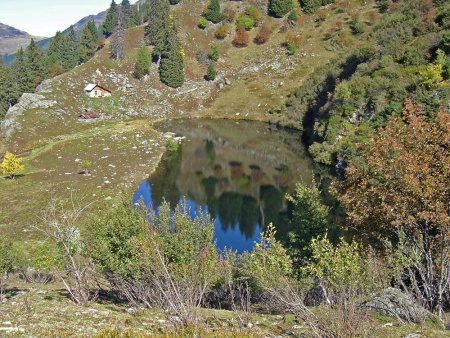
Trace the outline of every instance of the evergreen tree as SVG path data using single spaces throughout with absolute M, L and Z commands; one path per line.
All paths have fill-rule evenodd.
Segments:
M 136 4 L 131 7 L 130 28 L 131 27 L 133 27 L 138 26 L 142 24 L 142 21 L 141 16 L 138 9 L 138 7 Z
M 138 52 L 137 60 L 135 66 L 134 76 L 139 79 L 148 74 L 149 74 L 149 72 L 151 61 L 151 56 L 146 46 L 144 45 L 142 46 L 141 46 Z
M 184 60 L 182 48 L 178 38 L 176 30 L 174 28 L 170 30 L 167 42 L 165 48 L 161 54 L 161 60 L 159 68 L 160 80 L 165 84 L 170 87 L 176 88 L 181 86 L 184 82 Z
M 214 81 L 217 75 L 217 71 L 216 70 L 213 62 L 211 62 L 208 66 L 207 71 L 205 77 L 206 80 L 209 81 Z
M 97 29 L 94 22 L 90 21 L 83 29 L 81 35 L 79 47 L 79 56 L 81 62 L 85 62 L 89 60 L 94 55 L 97 48 L 98 40 Z
M 66 45 L 67 47 L 66 39 L 63 34 L 59 31 L 58 31 L 52 39 L 51 39 L 48 51 L 47 52 L 47 67 L 49 68 L 53 66 L 53 65 L 57 65 L 64 69 L 63 62 L 63 56 L 65 51 Z
M 114 0 L 112 0 L 110 7 L 108 10 L 107 15 L 104 22 L 103 23 L 103 33 L 105 37 L 107 37 L 111 36 L 114 32 L 114 28 L 116 27 L 117 21 L 117 15 L 118 9 L 117 5 Z
M 11 74 L 10 79 L 15 85 L 12 89 L 11 87 L 10 97 L 12 102 L 16 102 L 20 97 L 22 93 L 29 92 L 34 92 L 35 87 L 34 84 L 34 80 L 31 73 L 29 69 L 28 63 L 24 52 L 22 48 L 16 53 L 16 58 L 12 64 L 10 69 Z
M 125 19 L 122 7 L 118 9 L 117 22 L 111 41 L 111 59 L 118 60 L 123 59 L 124 55 L 124 31 Z
M 208 6 L 205 14 L 205 18 L 209 21 L 213 22 L 214 23 L 219 23 L 222 19 L 221 11 L 220 6 L 220 0 L 211 0 L 209 5 Z
M 71 69 L 77 66 L 79 61 L 79 42 L 73 26 L 71 26 L 66 37 L 67 45 L 67 57 L 65 58 L 66 62 L 65 67 L 67 69 Z
M 170 18 L 170 12 L 169 4 L 167 0 L 150 0 L 150 8 L 148 20 L 148 23 L 145 29 L 145 38 L 147 43 L 154 46 L 153 55 L 154 59 L 159 59 L 161 54 L 168 42 L 168 36 L 170 35 L 170 31 L 174 25 Z
M 33 39 L 31 39 L 30 43 L 27 48 L 25 53 L 27 65 L 34 84 L 36 86 L 41 83 L 46 76 L 46 69 L 44 55 L 42 51 L 37 47 Z
M 3 118 L 7 111 L 9 107 L 9 98 L 8 94 L 9 78 L 9 72 L 7 68 L 3 66 L 3 64 L 0 60 L 0 120 Z
M 137 3 L 135 6 L 138 7 L 139 17 L 140 15 L 140 21 L 143 23 L 148 22 L 149 17 L 150 13 L 150 4 L 151 4 L 149 0 L 147 0 L 141 5 L 139 7 Z
M 269 7 L 269 13 L 274 16 L 279 18 L 284 16 L 285 15 L 293 9 L 293 1 L 291 0 L 270 0 Z
M 132 11 L 131 5 L 129 0 L 122 0 L 121 4 L 120 9 L 122 12 L 123 16 L 124 26 L 126 28 L 128 28 L 132 27 L 131 21 Z

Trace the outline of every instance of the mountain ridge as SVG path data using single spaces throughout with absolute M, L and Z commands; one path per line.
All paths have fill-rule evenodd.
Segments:
M 28 33 L 24 31 L 20 30 L 16 28 L 0 22 L 0 39 L 7 38 L 26 37 L 30 37 L 32 36 Z
M 9 59 L 7 56 L 8 54 L 15 53 L 19 48 L 23 48 L 27 46 L 32 38 L 38 41 L 46 38 L 44 37 L 34 36 L 29 33 L 8 25 L 0 22 L 0 53 L 1 59 L 7 63 Z

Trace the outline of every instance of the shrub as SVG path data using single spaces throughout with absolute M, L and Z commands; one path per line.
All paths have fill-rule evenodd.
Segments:
M 151 56 L 146 46 L 141 46 L 139 49 L 136 63 L 135 64 L 134 76 L 138 79 L 140 79 L 149 73 L 151 62 Z
M 256 26 L 262 19 L 262 14 L 258 7 L 256 6 L 250 6 L 244 9 L 246 10 L 244 11 L 245 15 L 249 16 L 255 23 Z
M 298 15 L 296 11 L 294 10 L 289 13 L 288 18 L 289 21 L 294 23 L 297 22 L 298 18 Z
M 43 210 L 40 218 L 40 222 L 35 228 L 46 236 L 59 250 L 59 256 L 64 267 L 61 271 L 57 271 L 58 275 L 71 298 L 76 304 L 85 306 L 96 300 L 98 294 L 93 287 L 95 276 L 95 267 L 86 253 L 86 243 L 83 239 L 78 224 L 81 216 L 87 207 L 78 205 L 76 201 L 72 199 L 68 202 L 69 208 L 65 207 L 65 202 L 52 199 L 51 203 Z
M 365 326 L 369 317 L 368 310 L 360 306 L 361 302 L 373 292 L 377 290 L 372 277 L 376 272 L 364 255 L 360 253 L 360 247 L 354 242 L 349 244 L 342 239 L 338 246 L 334 247 L 325 237 L 315 239 L 310 243 L 313 256 L 310 262 L 304 269 L 305 274 L 320 281 L 325 288 L 328 299 L 334 305 L 325 307 L 317 316 L 317 325 L 325 330 L 332 337 L 353 337 L 366 335 Z
M 271 31 L 269 27 L 265 22 L 261 27 L 258 33 L 255 38 L 255 43 L 259 44 L 263 44 L 269 40 L 271 33 Z
M 352 31 L 353 34 L 360 34 L 364 33 L 365 29 L 365 24 L 360 21 L 356 20 L 355 20 L 350 23 L 350 27 Z
M 291 0 L 270 0 L 269 5 L 269 13 L 274 16 L 280 18 L 287 14 L 287 13 L 293 9 L 293 1 Z
M 177 141 L 172 139 L 168 139 L 166 142 L 166 150 L 169 152 L 173 152 L 173 153 L 177 152 L 180 146 L 178 142 Z
M 327 16 L 327 11 L 324 9 L 318 9 L 316 12 L 318 21 L 323 22 L 326 20 Z
M 11 253 L 12 246 L 11 242 L 4 237 L 0 235 L 0 302 L 3 301 L 4 285 L 8 276 L 8 273 L 12 271 L 13 263 Z
M 198 22 L 198 24 L 197 24 L 200 29 L 205 29 L 207 27 L 208 23 L 208 22 L 203 16 Z
M 211 62 L 208 66 L 207 71 L 205 77 L 206 80 L 209 81 L 214 81 L 217 75 L 217 72 L 215 68 L 214 63 Z
M 227 6 L 223 11 L 223 18 L 226 22 L 231 23 L 234 21 L 236 14 L 235 10 L 230 6 Z
M 4 158 L 0 166 L 0 168 L 3 174 L 9 175 L 10 178 L 14 180 L 15 176 L 23 172 L 24 172 L 25 169 L 22 163 L 22 159 L 18 158 L 14 154 L 10 152 L 6 152 L 4 156 Z
M 148 215 L 138 210 L 133 210 L 130 204 L 125 203 L 110 212 L 106 219 L 98 221 L 95 226 L 95 237 L 93 249 L 95 260 L 109 280 L 113 282 L 113 286 L 133 301 L 141 302 L 150 306 L 158 305 L 178 316 L 183 324 L 192 323 L 195 319 L 194 308 L 200 305 L 205 293 L 217 277 L 215 272 L 217 255 L 213 239 L 213 224 L 210 219 L 202 213 L 197 213 L 195 218 L 191 219 L 192 213 L 183 201 L 173 212 L 167 202 L 160 206 L 157 214 L 153 213 Z
M 215 32 L 215 36 L 216 38 L 221 40 L 225 38 L 228 34 L 229 30 L 227 26 L 225 25 L 220 25 Z
M 287 200 L 292 204 L 292 220 L 289 222 L 290 226 L 290 230 L 288 238 L 290 256 L 298 263 L 300 262 L 311 254 L 309 246 L 311 240 L 316 237 L 325 233 L 328 229 L 329 225 L 328 212 L 328 208 L 322 204 L 320 193 L 314 180 L 311 185 L 297 184 L 293 195 L 288 195 Z
M 20 277 L 24 280 L 31 283 L 50 283 L 54 278 L 54 274 L 56 271 L 60 271 L 64 269 L 64 258 L 61 254 L 61 252 L 56 244 L 49 241 L 43 241 L 45 242 L 32 243 L 28 242 L 25 248 L 23 245 L 14 246 L 14 259 L 20 272 Z
M 288 54 L 290 55 L 294 55 L 297 51 L 299 49 L 300 43 L 300 37 L 297 35 L 295 35 L 290 31 L 289 30 L 286 36 L 285 42 L 284 44 L 287 49 Z
M 220 0 L 210 0 L 210 2 L 208 6 L 204 15 L 205 18 L 213 23 L 219 23 L 222 19 L 221 11 L 220 6 Z
M 85 159 L 80 162 L 80 168 L 83 170 L 88 171 L 92 166 L 92 162 L 89 160 Z
M 437 113 L 433 119 L 428 119 L 422 108 L 415 105 L 408 98 L 401 117 L 395 114 L 390 119 L 386 127 L 370 134 L 371 139 L 360 151 L 363 165 L 353 164 L 346 168 L 345 179 L 335 183 L 335 193 L 348 216 L 360 230 L 391 240 L 399 237 L 399 231 L 405 234 L 405 242 L 409 248 L 404 254 L 412 257 L 398 279 L 404 287 L 413 294 L 422 305 L 433 311 L 441 311 L 445 293 L 450 291 L 448 281 L 449 267 L 450 231 L 448 215 L 448 203 L 449 187 L 447 183 L 450 170 L 444 163 L 448 157 L 448 153 L 441 147 L 449 140 L 448 117 L 443 113 Z
M 248 32 L 243 28 L 241 28 L 237 30 L 233 41 L 233 45 L 236 47 L 244 47 L 248 46 L 249 42 L 249 37 Z
M 214 43 L 209 46 L 208 58 L 212 61 L 217 62 L 219 58 L 218 44 Z
M 254 27 L 255 23 L 255 22 L 251 17 L 244 14 L 238 17 L 236 21 L 236 28 L 239 29 L 243 28 L 248 31 L 250 30 Z

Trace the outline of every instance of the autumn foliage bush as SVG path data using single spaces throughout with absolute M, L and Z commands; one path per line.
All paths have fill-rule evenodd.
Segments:
M 405 237 L 405 247 L 401 252 L 407 264 L 406 269 L 399 272 L 399 284 L 411 292 L 422 305 L 432 311 L 441 312 L 444 304 L 444 300 L 450 293 L 450 219 L 447 202 L 450 200 L 448 142 L 450 138 L 449 114 L 440 113 L 428 118 L 421 107 L 413 104 L 409 98 L 406 102 L 402 117 L 392 116 L 385 129 L 379 130 L 372 134 L 372 141 L 360 150 L 363 155 L 364 163 L 350 165 L 345 172 L 345 180 L 338 182 L 335 186 L 335 192 L 346 211 L 349 218 L 358 229 L 373 236 L 385 235 L 388 240 Z
M 244 47 L 248 46 L 249 42 L 249 35 L 245 28 L 239 28 L 236 32 L 233 42 L 233 45 L 236 47 Z
M 254 40 L 256 44 L 263 44 L 269 40 L 271 33 L 271 31 L 269 27 L 265 22 L 261 27 L 259 31 Z

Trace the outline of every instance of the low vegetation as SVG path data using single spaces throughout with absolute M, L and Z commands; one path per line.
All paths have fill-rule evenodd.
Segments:
M 31 91 L 45 79 L 76 68 L 85 78 L 99 71 L 122 80 L 111 68 L 128 73 L 140 91 L 93 101 L 87 98 L 67 102 L 78 111 L 80 103 L 108 113 L 109 120 L 90 128 L 63 118 L 51 121 L 61 129 L 75 128 L 73 132 L 34 139 L 27 134 L 41 131 L 32 121 L 18 135 L 26 140 L 20 147 L 11 142 L 25 161 L 7 151 L 1 165 L 3 187 L 40 195 L 43 189 L 33 186 L 42 175 L 74 176 L 74 182 L 82 182 L 93 173 L 106 178 L 107 168 L 113 178 L 117 173 L 133 183 L 136 178 L 129 173 L 130 148 L 137 150 L 133 163 L 156 164 L 162 151 L 175 155 L 182 145 L 175 139 L 157 136 L 150 124 L 196 109 L 190 96 L 177 99 L 179 93 L 210 91 L 197 110 L 212 109 L 220 117 L 227 108 L 235 119 L 243 112 L 235 113 L 238 90 L 249 101 L 256 95 L 259 109 L 265 99 L 257 96 L 269 82 L 258 83 L 260 74 L 274 68 L 294 70 L 267 90 L 276 93 L 278 106 L 262 117 L 282 125 L 296 127 L 303 136 L 315 161 L 337 169 L 330 186 L 318 180 L 309 185 L 298 183 L 293 193 L 286 197 L 289 220 L 278 226 L 289 229 L 286 236 L 279 235 L 272 224 L 266 226 L 251 252 L 220 251 L 214 243 L 214 222 L 205 211 L 191 211 L 185 201 L 172 206 L 165 202 L 156 211 L 148 211 L 143 204 L 131 204 L 127 193 L 117 199 L 117 189 L 93 196 L 86 182 L 88 200 L 55 196 L 39 215 L 31 212 L 27 221 L 35 225 L 18 230 L 0 223 L 0 316 L 8 323 L 20 323 L 17 334 L 59 336 L 76 333 L 82 336 L 115 337 L 175 336 L 196 337 L 244 337 L 282 335 L 324 337 L 405 336 L 413 331 L 431 337 L 445 337 L 450 305 L 450 241 L 448 141 L 450 137 L 448 106 L 450 64 L 449 5 L 444 1 L 384 1 L 371 2 L 310 0 L 306 1 L 227 2 L 215 0 L 188 3 L 199 10 L 187 18 L 174 15 L 186 1 L 153 0 L 138 8 L 125 0 L 118 6 L 113 0 L 100 34 L 93 23 L 87 25 L 78 39 L 70 29 L 69 34 L 57 33 L 45 55 L 32 43 L 25 51 L 21 50 L 10 70 L 0 66 L 0 115 L 24 92 Z M 425 315 L 412 318 L 367 305 L 389 288 L 395 288 Z M 47 163 L 58 158 L 60 171 L 29 171 L 36 158 Z M 136 118 L 140 112 L 155 102 L 174 111 Z M 147 25 L 135 28 L 135 47 L 126 49 L 126 29 L 148 21 Z M 22 216 L 17 193 L 11 200 L 11 215 Z M 139 100 L 132 112 L 123 102 L 134 98 L 155 97 L 155 101 Z M 118 156 L 119 161 L 98 166 L 98 157 Z M 308 47 L 317 38 L 324 49 L 320 56 Z M 110 38 L 96 63 L 91 59 L 104 43 L 103 38 Z M 259 67 L 273 50 L 276 56 L 266 68 Z M 36 317 L 56 322 L 55 328 L 36 322 Z M 194 48 L 185 44 L 191 32 L 198 43 Z M 284 81 L 298 88 L 288 97 L 277 95 L 292 90 Z M 233 63 L 244 55 L 247 60 L 238 67 Z M 75 162 L 69 164 L 65 157 L 70 150 Z M 302 24 L 316 29 L 309 34 L 302 29 Z M 313 64 L 317 67 L 311 75 L 304 70 Z M 222 96 L 228 100 L 223 110 L 219 109 Z M 187 21 L 193 29 L 185 32 Z M 52 111 L 59 113 L 60 103 Z M 331 217 L 331 209 L 340 217 Z

